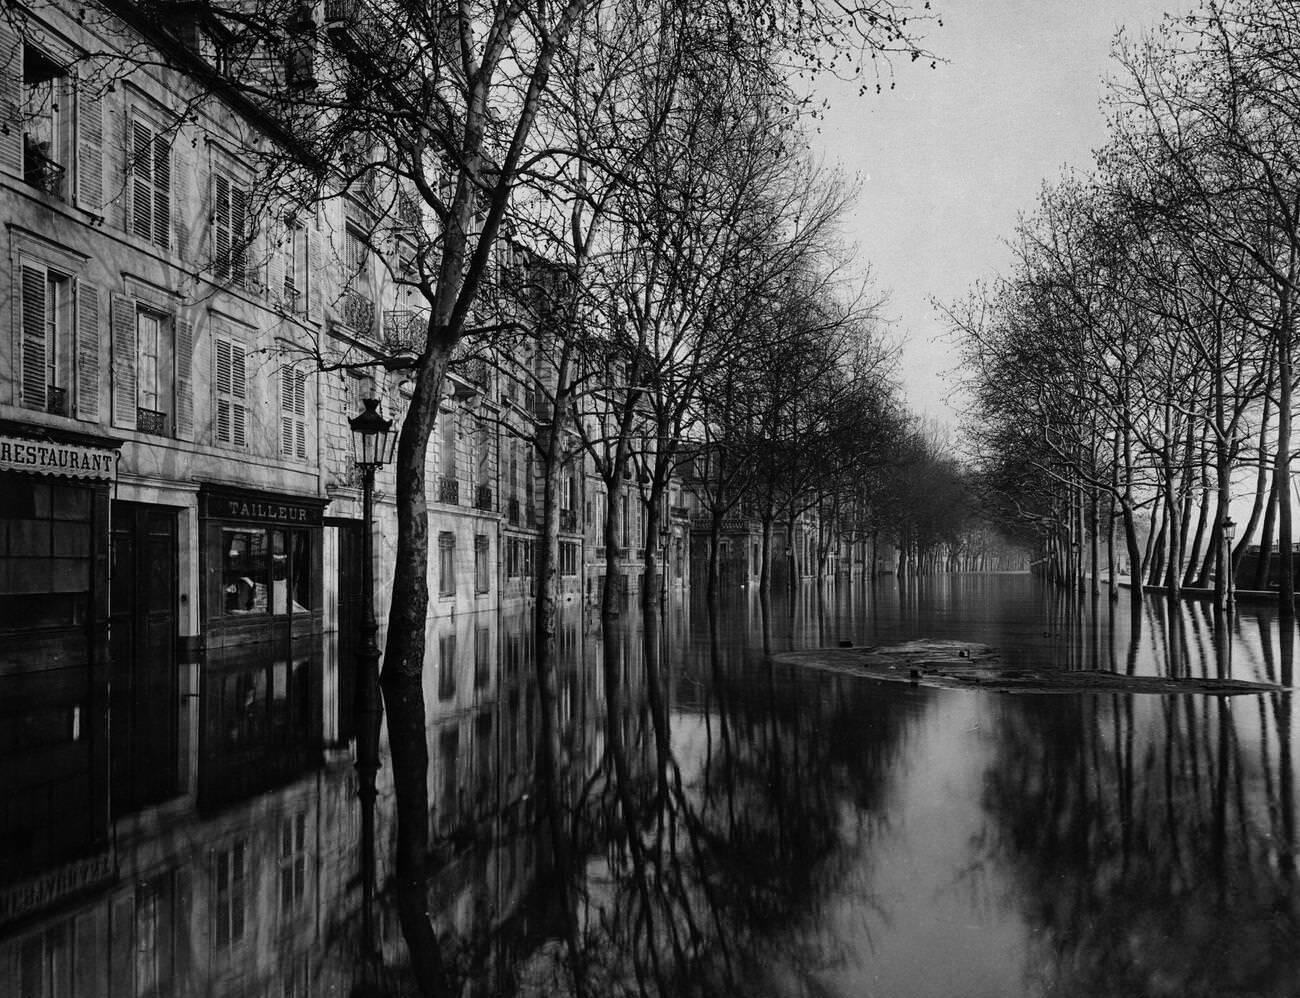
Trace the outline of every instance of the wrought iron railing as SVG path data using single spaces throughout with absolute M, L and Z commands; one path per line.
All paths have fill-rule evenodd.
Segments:
M 375 326 L 375 303 L 371 298 L 353 288 L 348 288 L 343 293 L 339 301 L 338 309 L 340 317 L 344 323 L 358 333 L 373 335 Z
M 48 156 L 48 143 L 33 141 L 30 136 L 24 136 L 24 180 L 51 196 L 61 199 L 65 198 L 64 190 L 66 174 L 66 168 Z
M 443 503 L 457 505 L 459 504 L 459 481 L 453 477 L 447 476 L 438 476 L 438 491 L 439 501 Z
M 384 312 L 384 340 L 388 346 L 404 350 L 417 351 L 421 348 L 426 338 L 428 327 L 428 312 L 416 309 L 390 310 Z
M 58 415 L 69 415 L 67 388 L 49 385 L 46 390 L 46 412 Z
M 577 517 L 576 510 L 570 509 L 561 509 L 559 517 L 559 526 L 561 530 L 568 531 L 576 531 L 577 527 Z
M 139 432 L 163 436 L 167 435 L 167 413 L 140 407 L 137 411 L 137 428 Z
M 687 507 L 678 505 L 672 505 L 670 508 L 670 517 L 677 519 L 689 519 L 689 511 Z
M 512 525 L 519 525 L 520 521 L 521 509 L 519 499 L 513 496 L 507 500 L 507 520 Z
M 492 489 L 490 485 L 483 484 L 478 486 L 476 490 L 475 497 L 474 507 L 479 510 L 490 511 L 493 509 L 493 502 Z

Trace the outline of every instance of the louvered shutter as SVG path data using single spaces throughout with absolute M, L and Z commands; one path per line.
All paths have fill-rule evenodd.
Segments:
M 222 175 L 213 174 L 213 204 L 214 264 L 213 269 L 218 280 L 229 281 L 231 272 L 231 231 L 230 227 L 231 193 L 229 179 Z
M 247 388 L 246 355 L 242 344 L 231 342 L 231 389 L 234 402 L 232 409 L 232 443 L 240 447 L 246 446 L 246 408 Z
M 110 315 L 112 346 L 112 421 L 114 426 L 135 430 L 137 423 L 137 337 L 136 306 L 134 300 L 122 295 L 112 295 L 110 302 Z
M 321 318 L 322 306 L 321 284 L 324 264 L 323 245 L 318 222 L 308 226 L 308 246 L 306 266 L 303 271 L 303 278 L 307 285 L 305 291 L 307 297 L 306 308 L 308 319 L 314 322 L 319 322 Z M 304 288 L 298 289 L 300 295 L 304 293 Z
M 21 40 L 11 28 L 7 17 L 0 17 L 0 170 L 21 177 L 23 172 L 22 128 L 20 114 L 22 95 L 23 63 L 23 49 Z
M 131 178 L 131 231 L 137 236 L 152 241 L 154 232 L 153 217 L 154 200 L 152 186 L 153 154 L 153 135 L 148 125 L 137 119 L 131 121 L 129 158 Z
M 46 292 L 46 274 L 45 269 L 24 264 L 21 268 L 22 297 L 21 306 L 21 334 L 20 353 L 21 367 L 20 390 L 23 404 L 27 407 L 42 410 L 46 408 L 47 389 Z
M 153 160 L 153 189 L 154 209 L 153 214 L 154 232 L 153 241 L 163 249 L 171 248 L 171 151 L 170 144 L 162 134 L 154 133 L 152 154 Z
M 302 459 L 307 459 L 306 438 L 306 372 L 297 371 L 295 382 L 295 410 L 297 418 L 295 446 L 296 455 Z
M 294 398 L 294 369 L 288 364 L 281 366 L 280 392 L 281 408 L 281 416 L 280 451 L 282 455 L 293 456 L 294 428 L 293 410 Z
M 292 310 L 292 304 L 285 294 L 285 266 L 286 254 L 292 251 L 292 228 L 280 222 L 274 222 L 267 228 L 266 239 L 269 251 L 267 255 L 266 294 L 272 305 Z
M 75 415 L 77 419 L 88 422 L 97 422 L 100 417 L 99 375 L 100 371 L 100 313 L 98 289 L 88 281 L 78 279 L 75 286 L 76 300 L 76 336 Z
M 176 411 L 175 427 L 177 437 L 182 440 L 194 440 L 194 420 L 193 405 L 194 399 L 192 370 L 194 346 L 194 323 L 192 318 L 179 314 L 175 320 Z
M 247 220 L 247 205 L 248 195 L 246 190 L 231 184 L 230 191 L 230 223 L 231 257 L 230 280 L 234 286 L 242 288 L 246 286 L 246 265 L 248 245 Z
M 88 82 L 79 81 L 76 92 L 77 136 L 76 169 L 77 173 L 76 200 L 78 207 L 96 214 L 101 213 L 103 201 L 103 154 L 104 134 L 103 101 L 90 91 Z

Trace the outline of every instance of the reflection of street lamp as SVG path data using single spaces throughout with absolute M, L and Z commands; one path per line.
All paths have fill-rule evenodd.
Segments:
M 1233 543 L 1235 539 L 1236 524 L 1230 517 L 1226 517 L 1221 524 L 1222 535 L 1226 550 L 1224 557 L 1227 590 L 1226 595 L 1226 606 L 1229 611 L 1233 610 L 1235 582 L 1233 567 Z
M 392 421 L 382 417 L 377 410 L 378 399 L 364 399 L 365 411 L 349 420 L 353 440 L 356 465 L 363 475 L 362 611 L 357 659 L 359 682 L 355 707 L 358 721 L 357 763 L 362 824 L 363 931 L 366 949 L 373 945 L 372 914 L 375 871 L 374 814 L 380 725 L 382 714 L 379 685 L 379 651 L 377 643 L 377 625 L 374 608 L 373 521 L 374 476 L 377 469 L 391 461 L 397 436 L 392 430 Z

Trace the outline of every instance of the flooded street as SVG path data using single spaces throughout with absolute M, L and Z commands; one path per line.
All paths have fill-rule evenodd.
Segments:
M 664 993 L 881 996 L 1291 995 L 1300 983 L 1295 885 L 1295 756 L 1291 695 L 1030 694 L 930 689 L 778 664 L 773 653 L 842 643 L 881 645 L 925 636 L 987 642 L 1011 662 L 1163 675 L 1221 675 L 1291 684 L 1294 634 L 1280 634 L 1271 609 L 1241 606 L 1228 642 L 1202 604 L 1168 608 L 1157 598 L 1132 614 L 1127 601 L 1071 604 L 1025 576 L 967 575 L 804 592 L 764 605 L 755 593 L 734 592 L 713 612 L 702 602 L 671 601 L 661 631 L 663 688 L 651 682 L 639 612 L 628 610 L 604 641 L 596 615 L 575 602 L 561 612 L 557 715 L 562 775 L 548 787 L 539 764 L 540 718 L 526 606 L 458 619 L 457 639 L 476 651 L 474 665 L 430 702 L 431 902 L 451 977 L 477 995 L 572 993 L 571 960 L 577 958 L 586 994 Z M 269 790 L 208 807 L 172 802 L 119 817 L 108 850 L 30 877 L 4 894 L 0 935 L 0 996 L 410 994 L 406 950 L 391 907 L 392 789 L 388 764 L 379 772 L 377 961 L 364 958 L 356 778 L 347 747 L 324 747 L 298 775 Z M 658 702 L 670 737 L 655 738 Z

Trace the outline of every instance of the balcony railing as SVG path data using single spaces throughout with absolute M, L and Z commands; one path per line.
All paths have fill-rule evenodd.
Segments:
M 670 518 L 685 520 L 689 519 L 689 511 L 687 507 L 673 504 L 670 508 Z
M 68 394 L 66 388 L 50 385 L 46 388 L 46 411 L 52 414 L 68 416 Z
M 64 189 L 67 169 L 48 156 L 48 143 L 33 141 L 30 136 L 24 136 L 24 178 L 27 183 L 58 199 L 65 199 Z
M 571 509 L 561 509 L 559 517 L 559 526 L 562 531 L 576 531 L 577 527 L 577 515 L 575 510 Z
M 354 289 L 349 288 L 344 291 L 339 301 L 338 309 L 340 317 L 345 324 L 358 333 L 369 335 L 373 335 L 375 327 L 375 303 L 371 298 Z
M 438 476 L 438 494 L 439 502 L 455 505 L 459 505 L 459 480 L 449 476 Z
M 137 428 L 139 432 L 163 436 L 167 435 L 167 413 L 140 407 L 137 411 Z
M 475 496 L 474 507 L 479 510 L 490 511 L 493 509 L 493 499 L 491 486 L 486 484 L 477 486 Z
M 421 350 L 426 339 L 428 327 L 428 313 L 422 310 L 406 309 L 404 310 L 389 310 L 384 312 L 384 342 L 390 347 L 415 352 Z
M 521 511 L 520 503 L 518 498 L 511 496 L 507 502 L 507 520 L 512 525 L 519 525 L 520 521 Z

